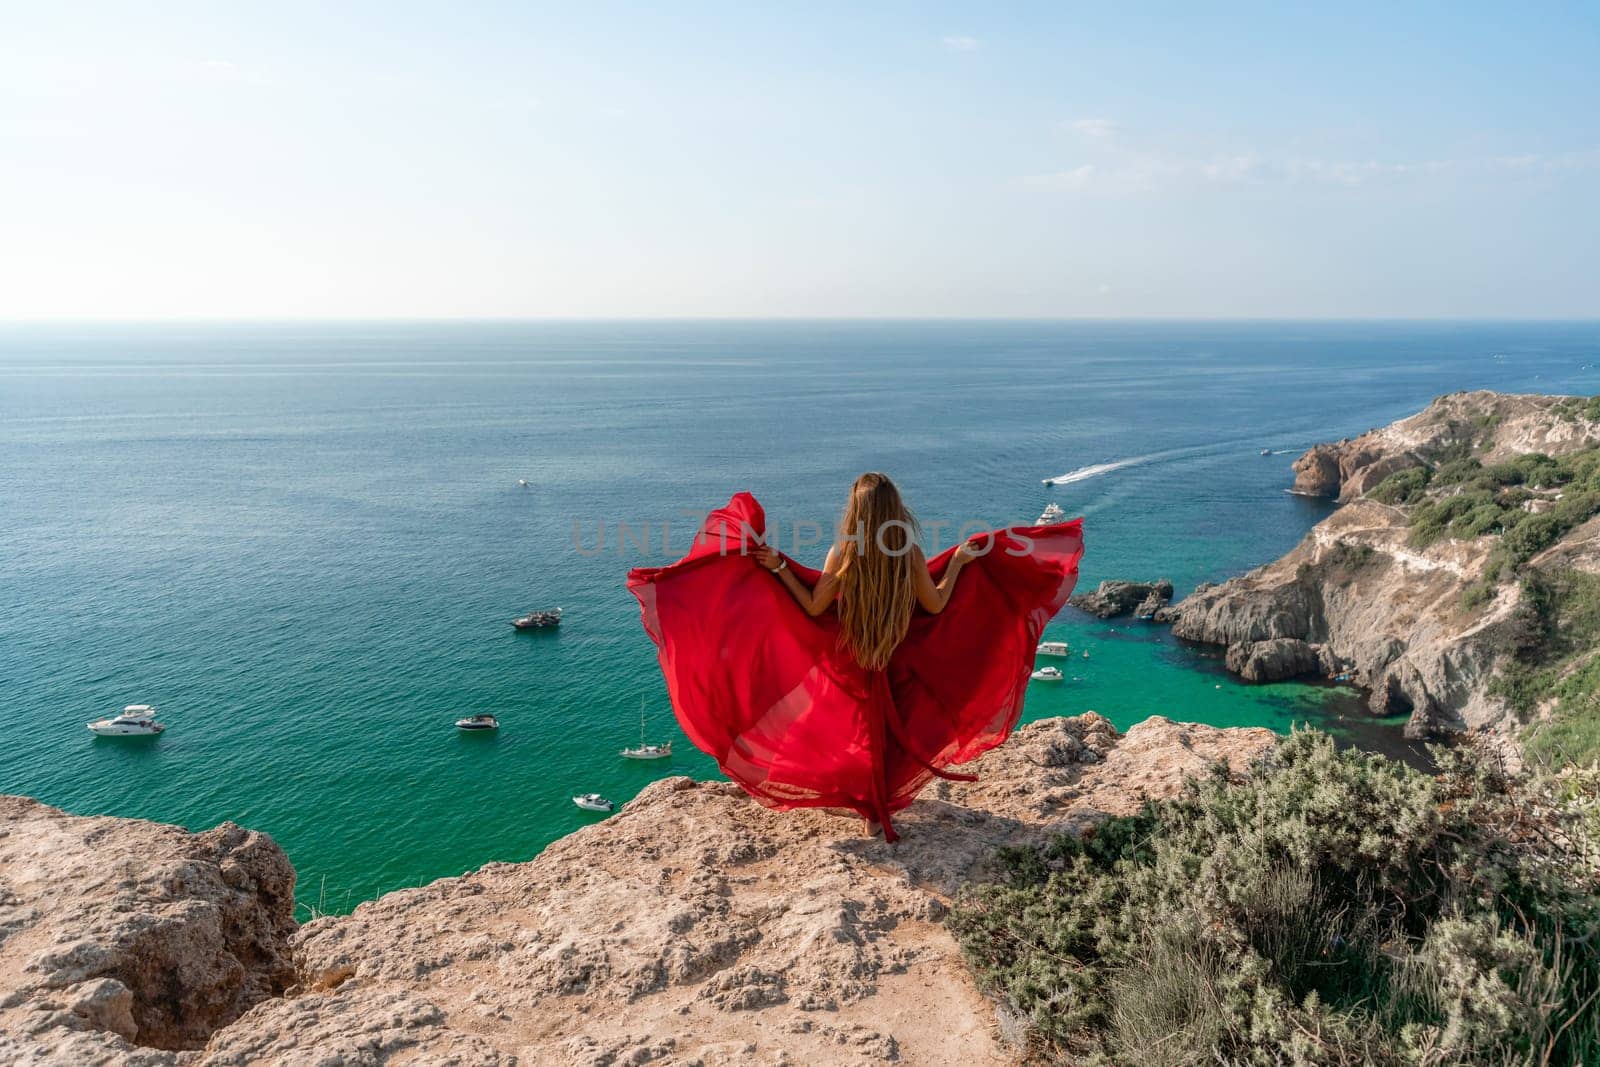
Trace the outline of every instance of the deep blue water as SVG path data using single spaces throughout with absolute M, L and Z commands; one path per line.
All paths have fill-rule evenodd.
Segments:
M 339 910 L 377 892 L 502 859 L 522 859 L 587 820 L 568 799 L 592 788 L 623 802 L 657 774 L 716 772 L 671 725 L 652 651 L 621 579 L 629 565 L 660 561 L 661 522 L 680 552 L 697 516 L 740 488 L 755 491 L 776 523 L 832 522 L 848 482 L 864 468 L 890 471 L 924 520 L 993 525 L 1032 521 L 1050 499 L 1087 518 L 1083 580 L 1169 575 L 1181 589 L 1236 573 L 1285 552 L 1328 507 L 1283 493 L 1301 448 L 1389 422 L 1454 389 L 1600 393 L 1600 326 L 1589 324 L 1324 324 L 945 322 L 0 325 L 0 690 L 6 701 L 0 791 L 30 794 L 73 811 L 145 816 L 202 828 L 227 818 L 273 833 L 298 865 L 304 901 Z M 1097 709 L 1124 727 L 1152 713 L 1223 723 L 1355 722 L 1353 694 L 1297 685 L 1246 688 L 1156 629 L 1064 617 L 1053 630 L 1093 653 L 1068 670 L 1078 680 L 1033 694 L 1030 716 Z M 171 729 L 153 743 L 94 740 L 82 724 L 136 700 L 160 705 Z M 666 765 L 625 763 L 614 753 L 636 733 L 640 694 L 651 707 L 653 735 L 675 737 L 682 752 Z M 568 617 L 557 635 L 515 635 L 506 621 L 524 609 L 560 604 Z M 502 714 L 498 736 L 458 737 L 449 722 L 478 709 Z M 654 556 L 616 549 L 617 524 L 650 525 Z M 1042 477 L 1116 464 L 1063 488 L 1046 489 Z

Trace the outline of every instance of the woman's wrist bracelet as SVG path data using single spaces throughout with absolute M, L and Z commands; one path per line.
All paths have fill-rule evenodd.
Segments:
M 780 559 L 779 566 L 770 569 L 771 573 L 776 574 L 787 568 L 787 559 Z

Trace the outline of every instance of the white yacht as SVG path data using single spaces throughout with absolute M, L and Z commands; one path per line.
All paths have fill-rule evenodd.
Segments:
M 1030 676 L 1032 680 L 1051 682 L 1059 682 L 1063 680 L 1063 674 L 1061 670 L 1052 666 L 1047 666 L 1032 672 Z
M 659 744 L 650 744 L 645 742 L 645 698 L 641 697 L 640 723 L 641 737 L 638 747 L 626 747 L 619 752 L 623 758 L 641 760 L 655 760 L 669 758 L 671 754 L 671 741 Z
M 1036 648 L 1036 655 L 1067 657 L 1072 653 L 1069 643 L 1064 641 L 1041 641 Z
M 456 720 L 455 725 L 458 729 L 465 731 L 489 731 L 498 729 L 499 724 L 496 716 L 492 714 L 476 714 Z
M 1056 502 L 1049 502 L 1044 509 L 1035 525 L 1043 526 L 1060 523 L 1065 520 L 1065 512 Z
M 122 713 L 113 717 L 100 719 L 87 724 L 87 729 L 99 736 L 152 736 L 160 734 L 166 726 L 156 721 L 157 710 L 148 704 L 127 705 Z
M 572 798 L 575 805 L 584 810 L 608 813 L 614 810 L 614 803 L 596 793 L 589 793 Z

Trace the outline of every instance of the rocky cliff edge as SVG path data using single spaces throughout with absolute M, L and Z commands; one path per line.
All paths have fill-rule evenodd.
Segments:
M 135 820 L 71 816 L 25 798 L 0 799 L 0 1062 L 37 1064 L 225 1065 L 512 1064 L 1001 1064 L 1012 1060 L 941 921 L 950 895 L 981 872 L 994 850 L 1136 810 L 1145 796 L 1168 796 L 1219 759 L 1241 770 L 1274 744 L 1269 731 L 1178 724 L 1156 716 L 1120 736 L 1106 719 L 1090 714 L 1033 723 L 976 763 L 977 784 L 939 783 L 902 816 L 899 844 L 863 838 L 857 818 L 814 811 L 778 813 L 759 807 L 730 785 L 671 778 L 654 783 L 612 818 L 568 836 L 527 863 L 499 864 L 364 903 L 354 913 L 295 925 L 292 916 L 293 869 L 268 837 L 227 824 L 202 834 Z

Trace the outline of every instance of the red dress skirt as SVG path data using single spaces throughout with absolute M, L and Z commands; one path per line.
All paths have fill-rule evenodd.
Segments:
M 882 824 L 888 841 L 896 840 L 890 814 L 907 806 L 933 777 L 972 779 L 946 771 L 1002 743 L 1018 722 L 1041 629 L 1066 602 L 1075 584 L 1082 547 L 1081 522 L 993 531 L 991 551 L 964 566 L 945 609 L 937 616 L 918 610 L 886 670 L 863 669 L 841 645 L 835 612 L 809 617 L 781 582 L 751 558 L 764 535 L 764 511 L 752 495 L 742 492 L 708 516 L 687 556 L 670 566 L 630 571 L 627 585 L 641 603 L 644 628 L 654 642 L 678 722 L 694 744 L 715 758 L 723 772 L 761 803 L 775 808 L 848 807 Z M 928 562 L 936 581 L 954 553 L 953 547 Z M 821 573 L 789 561 L 800 579 L 814 585 Z

